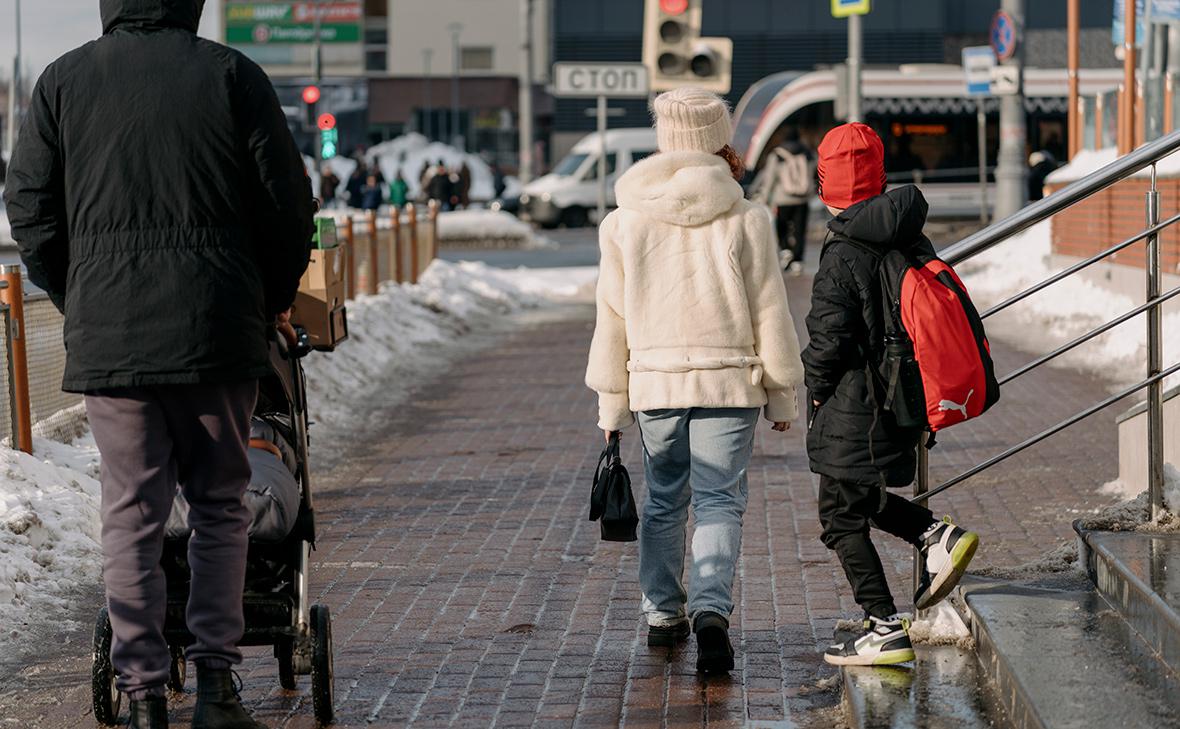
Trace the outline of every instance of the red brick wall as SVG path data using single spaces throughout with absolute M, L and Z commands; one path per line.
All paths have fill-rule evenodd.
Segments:
M 1147 179 L 1127 179 L 1052 218 L 1052 249 L 1054 253 L 1080 258 L 1087 258 L 1141 232 L 1146 226 L 1145 197 L 1149 184 Z M 1180 222 L 1165 229 L 1161 234 L 1161 266 L 1165 271 L 1176 272 L 1180 266 Z M 1180 179 L 1160 179 L 1157 185 L 1160 192 L 1160 219 L 1164 220 L 1180 211 Z M 1106 260 L 1115 263 L 1143 268 L 1145 260 L 1145 243 L 1141 241 Z M 1063 185 L 1049 185 L 1046 191 L 1052 193 Z

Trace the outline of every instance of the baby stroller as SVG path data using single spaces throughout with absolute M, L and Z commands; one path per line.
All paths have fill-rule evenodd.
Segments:
M 252 447 L 256 438 L 266 439 L 266 451 L 250 448 L 254 476 L 245 500 L 253 515 L 244 598 L 245 631 L 240 646 L 272 646 L 279 665 L 279 684 L 286 690 L 297 688 L 297 676 L 311 674 L 314 717 L 322 725 L 332 722 L 334 685 L 331 613 L 326 605 L 309 605 L 309 558 L 316 539 L 308 461 L 308 415 L 302 358 L 311 351 L 305 331 L 298 330 L 299 343 L 292 347 L 275 331 L 270 347 L 271 375 L 259 381 L 259 395 L 251 435 Z M 166 534 L 162 563 L 169 587 L 165 632 L 172 659 L 168 688 L 182 692 L 186 676 L 185 648 L 194 641 L 184 622 L 190 577 L 187 561 L 188 533 L 183 502 L 178 498 Z M 117 724 L 121 701 L 110 659 L 112 632 L 106 607 L 99 611 L 94 636 L 92 683 L 94 717 L 101 725 Z M 287 472 L 288 488 L 276 470 Z M 271 461 L 255 463 L 255 456 Z M 259 487 L 259 478 L 271 480 Z

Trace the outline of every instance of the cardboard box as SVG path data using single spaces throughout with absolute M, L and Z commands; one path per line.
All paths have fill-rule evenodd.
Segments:
M 343 288 L 345 281 L 345 249 L 337 247 L 326 249 L 312 249 L 309 265 L 300 282 L 299 291 L 331 291 L 337 286 Z
M 307 330 L 310 345 L 316 350 L 330 352 L 348 336 L 346 311 L 343 284 L 330 291 L 326 290 L 298 291 L 292 312 L 292 323 Z

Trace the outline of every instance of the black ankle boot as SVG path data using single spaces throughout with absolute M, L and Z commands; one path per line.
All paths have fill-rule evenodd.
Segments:
M 149 696 L 140 701 L 132 700 L 130 706 L 130 718 L 127 727 L 131 729 L 168 729 L 167 702 L 164 696 Z
M 197 662 L 197 698 L 192 721 L 192 729 L 266 729 L 265 725 L 255 721 L 241 704 L 237 689 L 234 684 L 234 675 L 230 669 L 210 668 Z
M 734 668 L 734 652 L 728 636 L 729 620 L 715 612 L 705 611 L 696 616 L 694 627 L 698 645 L 697 672 L 704 674 L 718 674 L 727 673 Z

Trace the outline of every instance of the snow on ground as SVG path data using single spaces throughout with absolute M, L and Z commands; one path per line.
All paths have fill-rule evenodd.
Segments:
M 1007 341 L 1029 352 L 1043 354 L 1135 308 L 1136 304 L 1130 298 L 1113 293 L 1078 276 L 1072 276 L 988 319 L 987 326 L 989 336 Z M 981 310 L 996 304 L 1058 272 L 1060 268 L 1050 268 L 1051 242 L 1050 222 L 1046 221 L 974 258 L 958 268 L 974 300 Z M 1142 378 L 1146 344 L 1144 319 L 1141 315 L 1056 360 L 1053 365 L 1074 368 L 1118 385 L 1130 384 Z M 1164 362 L 1175 361 L 1180 355 L 1180 313 L 1171 313 L 1164 316 Z
M 946 600 L 925 611 L 912 623 L 909 634 L 915 644 L 943 646 L 956 646 L 969 650 L 974 648 L 974 643 L 969 630 L 950 600 Z
M 99 510 L 98 453 L 92 438 L 87 436 L 70 445 L 35 438 L 34 456 L 0 447 L 0 626 L 0 655 L 8 641 L 19 639 L 30 619 L 46 612 L 68 607 L 71 596 L 79 586 L 98 583 L 101 577 Z
M 557 246 L 552 241 L 535 233 L 531 225 L 523 222 L 513 215 L 503 211 L 468 209 L 440 213 L 438 219 L 438 234 L 441 242 L 479 241 L 483 244 L 501 242 L 527 248 L 545 248 Z
M 596 269 L 531 270 L 503 271 L 477 263 L 451 263 L 435 261 L 416 284 L 386 284 L 376 296 L 361 296 L 348 304 L 349 338 L 331 354 L 313 354 L 305 361 L 312 418 L 332 429 L 346 427 L 377 385 L 406 392 L 434 377 L 470 332 L 488 328 L 514 312 L 539 307 L 551 299 L 569 298 L 583 292 L 596 274 Z
M 1098 150 L 1082 150 L 1070 162 L 1051 173 L 1045 181 L 1050 184 L 1063 184 L 1078 180 L 1116 161 L 1119 156 L 1117 148 L 1111 147 Z M 1158 175 L 1171 177 L 1180 176 L 1180 151 L 1162 158 L 1156 165 Z M 1150 177 L 1150 166 L 1131 175 L 1138 178 Z

